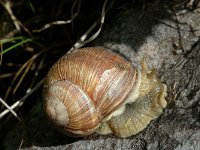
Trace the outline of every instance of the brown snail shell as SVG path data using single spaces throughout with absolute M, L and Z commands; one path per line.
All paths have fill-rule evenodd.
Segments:
M 48 73 L 44 84 L 43 95 L 45 112 L 50 120 L 61 130 L 65 133 L 77 136 L 84 136 L 96 132 L 100 134 L 106 134 L 113 133 L 120 137 L 127 137 L 136 134 L 145 128 L 151 120 L 159 116 L 167 104 L 164 98 L 166 95 L 166 86 L 159 81 L 154 72 L 151 72 L 143 63 L 143 69 L 141 71 L 131 65 L 131 63 L 120 56 L 103 48 L 83 48 L 81 49 L 74 50 L 65 55 L 54 64 Z

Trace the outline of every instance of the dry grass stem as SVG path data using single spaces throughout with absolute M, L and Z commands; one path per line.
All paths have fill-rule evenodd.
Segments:
M 23 28 L 24 32 L 25 30 L 30 36 L 31 34 L 31 33 L 21 22 L 21 21 L 17 19 L 13 12 L 11 8 L 11 2 L 8 0 L 6 0 L 4 3 L 3 0 L 0 0 L 0 2 L 4 7 L 10 16 L 15 26 L 17 31 L 20 32 L 21 32 L 21 28 Z
M 71 14 L 71 19 L 64 21 L 66 20 L 54 21 L 44 25 L 42 28 L 33 30 L 33 32 L 40 32 L 47 29 L 52 27 L 56 25 L 63 25 L 73 23 L 73 20 L 78 16 L 81 4 L 80 6 L 81 2 L 81 0 L 76 0 L 73 5 L 72 7 Z M 77 4 L 78 6 L 77 10 L 74 14 L 74 9 Z
M 20 122 L 21 120 L 18 116 L 13 109 L 14 108 L 11 108 L 0 96 L 0 102 L 6 107 L 8 112 L 11 112 Z M 1 119 L 1 115 L 0 113 L 0 117 Z
M 13 109 L 21 107 L 24 103 L 27 98 L 28 97 L 38 89 L 43 83 L 43 81 L 45 79 L 40 80 L 35 86 L 36 87 L 34 87 L 30 90 L 28 91 L 30 92 L 26 92 L 28 93 L 14 103 L 11 107 L 10 105 L 8 110 L 8 108 L 2 112 L 0 114 L 0 119 L 4 117 L 4 116 L 10 112 L 10 110 L 14 110 Z
M 29 60 L 25 62 L 22 66 L 17 72 L 10 85 L 5 95 L 4 99 L 6 100 L 8 96 L 10 93 L 11 89 L 12 89 L 15 82 L 18 78 L 20 74 L 21 75 L 22 73 L 22 75 L 17 83 L 17 84 L 14 89 L 13 94 L 16 92 L 23 80 L 26 75 L 30 69 L 32 65 L 34 62 L 34 60 L 43 52 L 39 52 L 41 53 L 38 53 L 32 56 Z
M 0 66 L 2 64 L 3 54 L 3 46 L 4 45 L 0 44 Z
M 106 12 L 106 8 L 107 0 L 105 0 L 104 3 L 102 10 L 100 21 L 100 26 L 96 32 L 91 36 L 88 39 L 88 37 L 99 23 L 99 19 L 95 22 L 93 24 L 80 38 L 73 46 L 70 50 L 76 49 L 79 48 L 92 41 L 96 38 L 97 38 L 101 31 L 104 23 Z
M 0 75 L 0 79 L 11 77 L 15 75 L 17 73 L 15 72 L 11 73 L 2 74 Z

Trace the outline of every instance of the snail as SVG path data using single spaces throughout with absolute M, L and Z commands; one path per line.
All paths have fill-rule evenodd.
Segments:
M 121 56 L 104 48 L 96 47 L 75 49 L 67 53 L 56 62 L 49 71 L 46 76 L 43 89 L 44 109 L 47 116 L 57 127 L 62 132 L 68 135 L 77 136 L 86 136 L 94 132 L 104 135 L 112 133 L 119 137 L 128 137 L 136 134 L 146 128 L 150 121 L 160 116 L 163 110 L 167 105 L 165 98 L 167 94 L 167 86 L 161 82 L 156 75 L 155 71 L 151 71 L 147 66 L 145 62 L 142 63 L 142 68 L 141 70 L 134 66 L 127 60 Z

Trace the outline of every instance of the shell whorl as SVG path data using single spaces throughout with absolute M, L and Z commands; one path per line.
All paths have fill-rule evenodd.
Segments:
M 99 113 L 95 108 L 94 104 L 85 92 L 77 86 L 70 82 L 65 80 L 61 80 L 53 83 L 44 91 L 44 95 L 46 94 L 45 99 L 46 97 L 45 103 L 45 107 L 47 111 L 48 118 L 54 122 L 61 130 L 65 130 L 74 134 L 80 135 L 84 134 L 85 135 L 89 134 L 95 130 L 99 125 Z M 50 109 L 47 107 L 51 106 Z M 50 112 L 52 113 L 48 113 L 48 111 Z M 62 115 L 59 117 L 57 116 Z
M 46 95 L 46 99 L 49 99 L 45 101 L 46 105 L 45 103 L 45 110 L 47 114 L 48 118 L 60 126 L 66 126 L 68 124 L 69 120 L 69 118 L 67 110 L 65 106 L 61 100 L 56 96 L 55 91 L 51 86 L 50 85 L 48 93 L 49 92 L 52 94 Z M 52 91 L 53 89 L 54 91 Z

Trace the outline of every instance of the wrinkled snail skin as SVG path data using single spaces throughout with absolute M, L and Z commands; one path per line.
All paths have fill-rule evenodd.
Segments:
M 127 137 L 136 134 L 145 128 L 151 120 L 156 118 L 160 115 L 167 104 L 165 100 L 166 94 L 166 86 L 157 77 L 154 71 L 150 71 L 144 62 L 141 71 L 135 67 L 132 66 L 130 62 L 126 60 L 122 57 L 104 48 L 91 48 L 76 49 L 66 54 L 57 61 L 49 71 L 46 77 L 43 90 L 44 108 L 48 118 L 56 125 L 59 130 L 69 135 L 78 136 L 85 136 L 95 132 L 102 134 L 107 134 L 112 133 L 119 137 Z

